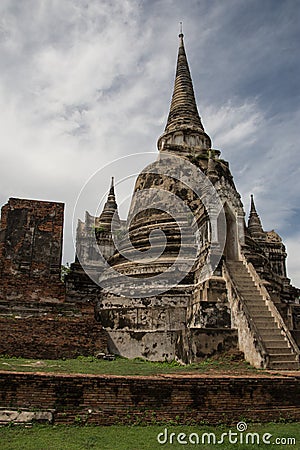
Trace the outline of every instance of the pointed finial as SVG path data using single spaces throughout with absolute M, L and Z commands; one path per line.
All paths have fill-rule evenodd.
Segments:
M 251 199 L 251 205 L 250 212 L 252 212 L 256 213 L 255 203 L 254 202 L 254 195 L 252 194 L 250 195 Z
M 112 177 L 111 181 L 110 192 L 109 190 L 109 195 L 114 195 L 114 177 Z
M 183 37 L 184 37 L 183 33 L 182 22 L 180 22 L 180 31 L 179 35 L 180 41 L 180 46 L 183 46 Z

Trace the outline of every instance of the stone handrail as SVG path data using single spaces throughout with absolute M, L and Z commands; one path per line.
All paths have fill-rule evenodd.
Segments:
M 225 262 L 223 265 L 223 272 L 225 280 L 229 283 L 234 292 L 236 296 L 241 302 L 243 309 L 244 314 L 245 314 L 250 331 L 253 337 L 256 341 L 261 355 L 264 361 L 266 368 L 269 362 L 269 356 L 266 348 L 257 328 L 255 323 L 253 321 L 245 300 L 238 290 L 237 286 L 230 273 Z
M 300 350 L 297 344 L 291 334 L 291 333 L 278 310 L 271 298 L 266 288 L 263 284 L 252 263 L 248 262 L 244 256 L 243 262 L 246 267 L 264 299 L 271 313 L 281 330 L 288 342 L 288 343 L 295 353 L 297 361 L 299 361 Z

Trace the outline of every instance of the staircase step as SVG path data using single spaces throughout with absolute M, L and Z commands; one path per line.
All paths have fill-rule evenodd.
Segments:
M 266 303 L 263 303 L 261 299 L 256 299 L 245 296 L 243 296 L 244 299 L 248 306 L 249 305 L 250 305 L 254 307 L 263 307 L 267 308 L 265 304 Z
M 261 330 L 263 325 L 264 329 L 273 329 L 280 330 L 278 326 L 272 317 L 273 316 L 267 316 L 260 314 L 256 314 L 252 313 L 250 309 L 249 310 L 250 315 L 251 313 L 251 317 L 256 325 L 259 326 L 259 327 Z
M 237 286 L 240 291 L 244 290 L 248 290 L 252 289 L 256 294 L 260 296 L 260 292 L 259 291 L 254 283 L 250 283 L 242 282 L 244 283 L 236 282 Z
M 277 339 L 281 339 L 282 335 L 278 329 L 268 328 L 263 329 L 259 330 L 259 334 L 260 334 L 262 338 L 266 339 L 270 339 L 272 338 Z
M 255 298 L 259 299 L 263 302 L 265 302 L 260 293 L 256 288 L 255 286 L 250 286 L 246 288 L 245 286 L 245 288 L 238 286 L 238 290 L 243 296 L 243 294 L 250 295 Z
M 254 319 L 256 320 L 253 320 L 255 324 L 260 330 L 260 331 L 264 331 L 271 332 L 269 331 L 277 332 L 281 337 L 282 335 L 280 330 L 275 323 L 269 323 L 269 321 L 265 321 L 267 322 L 263 324 L 261 322 L 257 322 L 257 318 Z
M 254 287 L 249 287 L 251 288 L 244 289 L 238 288 L 239 293 L 243 294 L 241 295 L 243 296 L 248 295 L 246 296 L 250 296 L 255 299 L 259 299 L 260 301 L 264 302 L 263 298 L 260 295 L 258 291 L 254 290 Z
M 252 319 L 254 320 L 254 322 L 259 324 L 264 323 L 269 324 L 268 328 L 278 329 L 278 327 L 276 323 L 274 321 L 272 316 L 270 315 L 268 315 L 264 312 L 258 312 L 252 311 L 251 307 L 248 307 L 248 309 Z
M 229 260 L 231 261 L 227 261 L 226 263 L 228 266 L 243 265 L 244 265 L 242 261 L 238 260 Z
M 258 306 L 266 306 L 266 305 L 263 299 L 257 296 L 250 293 L 241 293 L 242 296 L 244 300 L 248 303 Z
M 275 329 L 279 330 L 278 326 L 276 324 L 271 316 L 261 316 L 263 315 L 256 316 L 252 314 L 251 316 L 255 324 L 261 329 Z
M 288 346 L 284 347 L 271 348 L 269 352 L 269 355 L 272 356 L 279 354 L 284 354 L 284 353 L 289 351 L 291 355 L 295 356 L 294 355 L 291 350 Z
M 246 286 L 242 286 L 238 284 L 237 285 L 238 291 L 243 294 L 243 293 L 247 294 L 251 294 L 257 296 L 255 297 L 260 297 L 260 293 L 259 292 L 256 288 L 255 286 L 250 286 L 252 285 Z
M 271 340 L 269 336 L 266 336 L 271 333 L 273 334 L 275 340 L 283 338 L 284 340 L 284 336 L 280 333 L 282 332 L 277 328 L 272 327 L 271 325 L 267 325 L 267 324 L 264 326 L 255 322 L 254 322 L 259 331 L 260 334 L 267 334 L 265 337 Z
M 257 314 L 267 312 L 265 311 L 270 312 L 270 311 L 265 304 L 256 304 L 248 303 L 247 301 L 247 306 L 251 308 L 251 310 L 254 314 L 257 313 Z
M 299 362 L 295 361 L 291 361 L 287 360 L 288 361 L 284 361 L 274 362 L 270 363 L 269 368 L 273 370 L 298 370 L 299 368 Z
M 260 293 L 259 292 L 254 286 L 243 286 L 237 285 L 238 291 L 243 294 L 250 294 L 256 297 L 260 297 Z
M 275 322 L 270 320 L 270 318 L 265 318 L 255 317 L 255 318 L 252 316 L 253 321 L 259 330 L 267 330 L 271 329 L 280 331 L 276 326 Z M 281 332 L 280 335 L 281 337 Z
M 275 338 L 277 339 L 267 340 L 269 339 L 264 339 L 264 343 L 266 348 L 273 351 L 274 348 L 283 348 L 285 345 L 285 348 L 289 348 L 287 342 L 283 339 L 285 338 L 279 339 Z
M 265 303 L 261 296 L 260 296 L 259 292 L 254 290 L 254 288 L 251 288 L 247 289 L 239 289 L 239 293 L 240 292 L 242 296 L 247 296 Z
M 255 284 L 253 280 L 248 273 L 239 273 L 233 272 L 234 274 L 234 279 L 239 281 L 242 282 Z
M 245 269 L 245 270 L 238 268 L 240 269 L 238 269 L 231 267 L 230 270 L 232 274 L 233 272 L 235 276 L 244 277 L 249 276 L 247 277 L 251 277 L 250 273 Z
M 270 353 L 269 355 L 271 364 L 272 363 L 275 362 L 288 361 L 297 362 L 296 359 L 296 355 L 294 355 L 291 353 L 286 352 L 286 353 L 278 354 L 274 354 Z
M 248 271 L 244 266 L 239 266 L 241 267 L 231 267 L 231 270 L 235 272 L 237 274 L 241 274 L 245 275 L 246 274 L 250 276 L 249 272 Z
M 247 305 L 247 308 L 251 316 L 255 321 L 255 323 L 259 323 L 260 324 L 266 321 L 271 325 L 273 325 L 275 324 L 277 328 L 277 326 L 272 316 L 271 315 L 269 316 L 266 311 L 261 312 L 257 312 L 252 310 L 251 305 Z
M 270 312 L 269 308 L 267 306 L 261 299 L 257 300 L 249 299 L 251 298 L 245 298 L 244 296 L 245 302 L 246 300 L 247 305 L 251 305 L 251 307 L 258 310 Z

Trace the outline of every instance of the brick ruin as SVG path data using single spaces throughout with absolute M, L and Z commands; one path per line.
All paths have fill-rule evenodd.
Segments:
M 34 358 L 50 358 L 73 357 L 92 354 L 100 350 L 106 350 L 106 337 L 100 324 L 95 322 L 93 306 L 87 302 L 81 302 L 67 301 L 65 293 L 65 285 L 61 280 L 61 266 L 63 235 L 64 204 L 34 200 L 10 198 L 8 202 L 1 211 L 0 246 L 0 331 L 1 335 L 0 346 L 0 353 L 4 354 Z
M 64 283 L 60 280 L 64 204 L 31 200 L 12 199 L 2 208 L 0 238 L 0 330 L 2 335 L 0 352 L 20 356 L 52 357 L 72 356 L 106 351 L 128 357 L 141 356 L 150 360 L 179 360 L 185 363 L 194 362 L 222 351 L 237 347 L 244 352 L 246 360 L 257 367 L 280 369 L 299 369 L 300 322 L 299 290 L 291 285 L 286 272 L 286 251 L 280 236 L 274 231 L 264 231 L 252 197 L 250 215 L 247 225 L 241 198 L 235 186 L 228 162 L 222 159 L 220 151 L 212 148 L 211 138 L 205 131 L 198 112 L 182 34 L 180 39 L 174 89 L 166 127 L 158 142 L 159 159 L 138 175 L 127 222 L 119 220 L 113 181 L 102 213 L 97 218 L 86 213 L 85 221 L 78 222 L 75 260 Z M 161 235 L 150 234 L 158 228 L 165 235 L 165 249 L 160 255 Z M 189 230 L 187 244 L 182 244 L 180 232 L 191 229 L 192 222 L 195 236 Z M 190 181 L 202 177 L 197 186 L 201 195 L 196 196 Z M 170 199 L 176 196 L 180 209 L 175 211 Z M 184 212 L 186 206 L 192 213 L 192 219 Z M 123 236 L 127 226 L 129 241 Z M 171 279 L 179 276 L 179 281 L 172 284 Z M 149 195 L 149 189 L 155 191 L 155 195 Z
M 116 425 L 150 425 L 154 423 L 186 425 L 206 423 L 211 425 L 220 423 L 235 424 L 243 418 L 250 426 L 253 422 L 300 421 L 300 401 L 299 376 L 239 376 L 233 377 L 197 375 L 192 377 L 168 376 L 119 376 L 33 373 L 9 373 L 0 372 L 0 424 L 43 422 L 54 424 Z
M 29 301 L 48 302 L 62 302 L 64 298 L 64 284 L 60 281 L 63 231 L 64 204 L 58 203 L 10 198 L 8 202 L 1 210 L 0 251 L 0 267 L 1 279 L 0 292 L 1 298 L 13 302 L 25 302 Z

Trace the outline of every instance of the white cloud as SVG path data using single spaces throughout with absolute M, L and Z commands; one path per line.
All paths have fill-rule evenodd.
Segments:
M 209 105 L 205 110 L 203 108 L 205 120 L 209 129 L 209 133 L 214 137 L 214 141 L 217 148 L 235 148 L 240 145 L 246 145 L 248 146 L 254 144 L 257 138 L 256 135 L 264 118 L 262 112 L 254 101 L 241 104 L 235 103 L 230 99 L 225 105 Z

